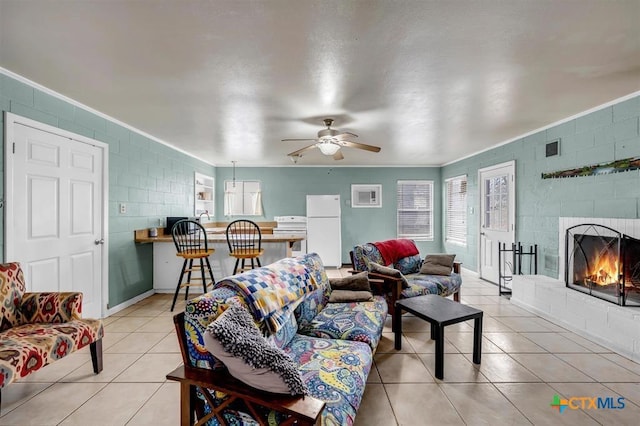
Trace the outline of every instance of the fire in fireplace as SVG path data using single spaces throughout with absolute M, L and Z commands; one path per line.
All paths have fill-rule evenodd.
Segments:
M 640 306 L 640 240 L 631 237 L 606 226 L 591 224 L 582 224 L 567 229 L 565 239 L 565 282 L 568 287 L 623 306 Z
M 620 275 L 619 242 L 621 241 L 616 238 L 604 237 L 599 237 L 581 234 L 574 235 L 575 245 L 581 252 L 582 256 L 574 256 L 574 265 L 573 269 L 574 275 L 574 283 L 582 282 L 588 286 L 598 285 L 605 286 L 616 285 Z

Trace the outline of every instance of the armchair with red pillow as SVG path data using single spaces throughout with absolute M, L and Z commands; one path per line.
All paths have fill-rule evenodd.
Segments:
M 394 314 L 395 300 L 429 294 L 436 294 L 447 297 L 452 295 L 454 300 L 459 302 L 460 289 L 462 282 L 460 274 L 460 262 L 454 262 L 455 255 L 447 254 L 430 254 L 422 257 L 412 240 L 404 239 L 396 239 L 379 242 L 356 245 L 350 255 L 354 272 L 368 271 L 370 278 L 381 280 L 383 284 L 382 293 L 386 296 L 390 314 Z

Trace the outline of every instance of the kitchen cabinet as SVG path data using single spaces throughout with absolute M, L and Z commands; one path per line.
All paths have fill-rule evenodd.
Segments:
M 200 214 L 207 213 L 212 217 L 215 213 L 214 206 L 215 195 L 214 178 L 197 172 L 196 171 L 194 179 L 195 196 L 194 209 L 194 216 L 198 217 Z

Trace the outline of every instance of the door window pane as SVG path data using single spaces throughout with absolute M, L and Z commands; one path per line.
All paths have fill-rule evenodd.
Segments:
M 502 175 L 485 179 L 485 212 L 484 225 L 487 229 L 499 231 L 508 231 L 508 220 L 509 216 L 508 205 L 508 180 L 506 175 Z

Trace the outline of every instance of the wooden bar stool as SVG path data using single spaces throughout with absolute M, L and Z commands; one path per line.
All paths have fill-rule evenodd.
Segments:
M 171 310 L 173 312 L 180 288 L 185 288 L 185 300 L 188 300 L 189 286 L 202 285 L 205 294 L 207 291 L 207 278 L 205 274 L 205 269 L 207 270 L 211 284 L 216 284 L 209 260 L 209 256 L 215 252 L 215 249 L 208 248 L 207 236 L 203 227 L 196 221 L 184 219 L 176 222 L 172 228 L 172 236 L 177 251 L 176 255 L 184 259 L 183 265 L 172 303 Z M 192 279 L 192 272 L 200 270 L 200 277 L 194 276 Z M 183 283 L 184 274 L 187 274 L 187 281 Z M 199 260 L 199 264 L 194 265 L 194 260 Z
M 227 227 L 226 232 L 226 237 L 229 249 L 229 255 L 236 258 L 233 274 L 255 268 L 254 259 L 258 267 L 261 266 L 259 258 L 265 251 L 261 247 L 261 232 L 258 225 L 254 222 L 249 220 L 242 219 L 231 222 Z M 245 262 L 248 258 L 251 262 L 251 268 L 245 267 Z M 241 260 L 241 267 L 239 268 Z

